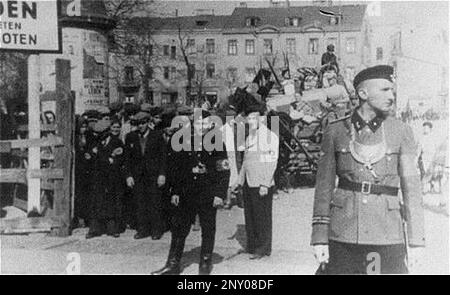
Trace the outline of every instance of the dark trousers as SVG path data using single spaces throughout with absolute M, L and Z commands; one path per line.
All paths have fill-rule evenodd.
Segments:
M 112 235 L 118 233 L 119 233 L 119 220 L 113 219 L 100 219 L 94 218 L 90 220 L 89 228 L 89 232 L 90 234 L 99 235 L 105 234 Z
M 407 267 L 405 261 L 406 252 L 405 251 L 405 245 L 401 244 L 391 245 L 363 245 L 344 243 L 333 241 L 329 241 L 329 254 L 330 256 L 326 271 L 326 274 L 404 274 L 408 273 Z
M 143 179 L 138 179 L 135 184 L 134 195 L 137 212 L 137 231 L 143 233 L 150 233 L 153 235 L 157 235 L 162 233 L 164 229 L 162 217 L 161 192 L 156 184 L 156 179 L 147 180 Z
M 172 234 L 173 238 L 180 238 L 184 240 L 189 234 L 191 227 L 195 220 L 195 216 L 198 214 L 200 220 L 201 230 L 201 256 L 207 255 L 211 255 L 213 252 L 215 240 L 216 226 L 216 216 L 217 210 L 213 206 L 212 201 L 209 203 L 189 203 L 191 204 L 180 203 L 179 208 L 174 212 L 173 221 Z
M 125 230 L 127 225 L 129 225 L 131 229 L 136 229 L 137 227 L 136 214 L 137 209 L 136 208 L 136 200 L 134 197 L 133 190 L 127 187 L 127 188 L 124 193 L 122 198 L 123 210 L 123 216 L 121 226 L 123 231 Z
M 260 196 L 259 192 L 259 188 L 252 188 L 245 184 L 243 193 L 244 197 L 244 210 L 247 241 L 247 252 L 252 254 L 269 255 L 271 254 L 272 246 L 272 211 L 273 191 L 270 187 L 268 194 L 265 196 Z

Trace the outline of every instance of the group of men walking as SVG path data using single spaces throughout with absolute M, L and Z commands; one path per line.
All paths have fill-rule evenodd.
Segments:
M 234 190 L 239 186 L 244 187 L 245 194 L 245 211 L 248 251 L 251 255 L 250 259 L 258 259 L 271 254 L 271 220 L 273 176 L 277 165 L 279 137 L 260 122 L 259 117 L 264 114 L 264 110 L 256 106 L 245 114 L 249 123 L 248 134 L 244 148 L 236 151 L 233 144 L 236 124 L 228 122 L 225 127 L 210 119 L 211 113 L 206 110 L 178 116 L 172 122 L 173 133 L 169 137 L 162 129 L 155 126 L 153 118 L 161 113 L 140 111 L 133 118 L 134 130 L 126 134 L 124 143 L 120 139 L 121 122 L 114 117 L 110 118 L 111 124 L 103 124 L 109 113 L 98 116 L 92 132 L 83 132 L 85 138 L 83 148 L 78 143 L 78 157 L 84 161 L 90 161 L 88 191 L 83 191 L 90 199 L 84 198 L 76 202 L 89 201 L 89 231 L 86 238 L 92 238 L 106 233 L 118 238 L 123 219 L 130 225 L 134 218 L 118 218 L 130 212 L 129 205 L 134 203 L 136 227 L 135 240 L 151 236 L 154 240 L 160 239 L 168 226 L 172 234 L 167 264 L 153 274 L 177 274 L 182 271 L 180 263 L 186 238 L 197 215 L 200 221 L 202 241 L 199 268 L 199 274 L 209 274 L 212 270 L 212 256 L 215 240 L 217 208 L 223 207 L 229 191 Z M 212 138 L 212 147 L 205 145 L 206 137 L 214 128 L 219 135 Z M 170 216 L 166 219 L 163 213 L 163 203 L 170 200 Z M 261 145 L 261 137 L 269 135 L 270 139 Z M 180 139 L 176 134 L 188 134 Z M 236 167 L 241 161 L 240 170 Z
M 360 102 L 359 107 L 348 116 L 329 124 L 324 133 L 315 188 L 311 243 L 320 266 L 319 273 L 335 274 L 408 273 L 406 260 L 415 261 L 425 243 L 420 181 L 416 164 L 416 144 L 410 127 L 390 115 L 395 101 L 393 90 L 393 68 L 389 66 L 376 66 L 362 71 L 354 78 L 354 86 Z M 123 144 L 116 141 L 113 133 L 109 132 L 98 140 L 96 146 L 90 146 L 86 151 L 99 159 L 108 174 L 114 171 L 107 168 L 121 161 L 126 184 L 132 191 L 137 203 L 137 231 L 135 238 L 152 237 L 159 240 L 164 231 L 161 207 L 163 191 L 167 192 L 173 211 L 171 226 L 172 237 L 167 262 L 163 268 L 153 274 L 178 274 L 182 271 L 180 263 L 186 238 L 197 214 L 200 220 L 202 235 L 199 274 L 211 274 L 216 226 L 216 210 L 224 204 L 229 188 L 243 187 L 247 248 L 251 259 L 260 259 L 272 253 L 272 200 L 279 148 L 279 137 L 258 119 L 264 114 L 264 109 L 254 106 L 247 109 L 245 115 L 248 131 L 245 140 L 242 165 L 236 163 L 236 150 L 229 150 L 233 145 L 222 139 L 213 149 L 204 145 L 208 132 L 217 127 L 206 110 L 199 116 L 184 120 L 179 129 L 192 131 L 184 143 L 163 136 L 162 131 L 149 124 L 150 114 L 139 112 L 135 117 L 138 128 L 127 135 Z M 225 138 L 234 138 L 233 128 L 222 127 Z M 113 184 L 109 182 L 99 194 L 106 198 Z M 92 237 L 101 234 L 94 226 L 87 235 Z M 94 214 L 91 219 L 97 222 L 105 219 Z M 114 142 L 114 147 L 106 148 Z

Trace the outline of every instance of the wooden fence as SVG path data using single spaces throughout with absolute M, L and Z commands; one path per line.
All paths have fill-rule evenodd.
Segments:
M 56 91 L 50 95 L 38 96 L 39 100 L 56 100 L 56 125 L 42 125 L 38 123 L 39 132 L 54 132 L 54 135 L 49 133 L 47 137 L 0 141 L 0 153 L 15 153 L 21 157 L 36 162 L 36 155 L 40 164 L 42 158 L 40 152 L 41 148 L 53 147 L 53 152 L 47 160 L 52 160 L 52 167 L 39 169 L 27 167 L 0 169 L 0 183 L 28 184 L 28 200 L 22 201 L 16 198 L 14 205 L 22 209 L 27 208 L 28 216 L 24 218 L 0 219 L 0 233 L 15 233 L 50 232 L 55 235 L 62 236 L 69 235 L 70 224 L 73 207 L 74 175 L 74 127 L 75 123 L 74 108 L 74 94 L 70 89 L 70 62 L 66 60 L 56 59 Z M 33 217 L 41 214 L 40 203 L 42 191 L 53 191 L 52 210 L 43 216 Z M 29 126 L 20 126 L 22 132 L 37 127 L 31 124 L 31 118 L 36 116 L 35 112 L 40 113 L 40 109 L 30 108 L 31 95 L 29 92 Z M 36 179 L 41 179 L 37 186 L 29 186 L 29 184 Z M 32 148 L 37 149 L 38 153 L 31 153 Z M 30 202 L 34 203 L 30 207 Z M 29 199 L 31 195 L 33 200 Z

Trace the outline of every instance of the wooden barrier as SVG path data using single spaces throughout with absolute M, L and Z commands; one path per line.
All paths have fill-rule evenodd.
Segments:
M 29 126 L 20 126 L 18 131 L 27 132 L 31 138 L 25 139 L 0 141 L 0 152 L 13 154 L 21 159 L 28 159 L 28 167 L 20 168 L 0 169 L 0 183 L 28 184 L 28 200 L 14 199 L 15 205 L 23 209 L 28 209 L 28 216 L 24 218 L 0 219 L 0 233 L 17 233 L 50 232 L 54 235 L 65 236 L 70 234 L 69 230 L 73 205 L 74 177 L 74 128 L 75 124 L 74 105 L 74 93 L 70 91 L 70 62 L 66 60 L 56 59 L 56 91 L 52 93 L 47 92 L 43 100 L 56 100 L 56 124 L 36 125 L 36 121 L 39 116 L 39 107 L 29 105 L 30 116 Z M 42 212 L 31 210 L 40 207 L 41 191 L 53 191 L 53 211 L 51 215 L 41 216 Z M 55 168 L 40 168 L 41 160 L 53 161 Z M 48 131 L 56 133 L 56 136 L 51 134 L 43 138 L 36 138 L 40 131 Z M 41 147 L 54 149 L 52 154 L 41 153 Z M 30 98 L 29 103 L 33 104 L 37 103 Z M 35 61 L 30 60 L 33 69 Z M 35 162 L 30 166 L 30 158 Z M 36 86 L 35 80 L 30 87 Z M 34 122 L 34 126 L 30 124 Z

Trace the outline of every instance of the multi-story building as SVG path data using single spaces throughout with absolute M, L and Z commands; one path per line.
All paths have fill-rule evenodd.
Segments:
M 382 64 L 389 64 L 395 67 L 396 73 L 397 106 L 399 110 L 404 110 L 407 105 L 420 113 L 429 109 L 448 109 L 448 51 L 449 47 L 448 38 L 448 3 L 442 2 L 418 2 L 414 3 L 384 2 L 373 2 L 373 9 L 368 8 L 368 13 L 364 23 L 364 40 L 363 44 L 364 66 L 371 66 Z
M 216 100 L 220 90 L 226 86 L 222 78 L 223 74 L 223 58 L 221 54 L 222 41 L 221 31 L 228 16 L 199 15 L 195 16 L 164 18 L 142 18 L 143 26 L 152 29 L 148 39 L 150 50 L 147 69 L 149 90 L 148 97 L 143 97 L 144 89 L 142 82 L 141 67 L 142 57 L 138 54 L 132 58 L 125 60 L 114 53 L 111 58 L 114 62 L 113 87 L 111 94 L 119 98 L 130 101 L 135 100 L 152 102 L 157 105 L 173 103 L 178 99 L 185 99 L 188 86 L 188 75 L 190 75 L 191 84 L 190 95 L 194 97 L 201 95 L 207 96 L 212 100 Z M 190 72 L 187 65 L 190 64 Z
M 244 5 L 234 9 L 233 14 L 224 16 L 202 15 L 183 17 L 159 18 L 146 18 L 145 24 L 152 28 L 152 58 L 147 69 L 152 73 L 148 83 L 149 89 L 147 96 L 143 97 L 142 79 L 138 78 L 130 63 L 125 63 L 113 55 L 111 64 L 115 64 L 116 72 L 116 79 L 111 79 L 111 100 L 134 97 L 139 100 L 146 100 L 158 104 L 172 103 L 179 98 L 202 96 L 211 100 L 224 99 L 238 86 L 244 86 L 252 81 L 256 73 L 262 67 L 267 69 L 269 61 L 278 74 L 286 67 L 286 56 L 292 74 L 300 67 L 320 67 L 322 53 L 324 53 L 328 44 L 334 44 L 341 69 L 350 80 L 356 72 L 362 68 L 363 24 L 366 6 L 362 5 L 324 6 L 321 13 L 321 5 L 292 7 L 279 5 L 261 8 L 251 8 Z M 188 81 L 188 74 L 191 79 L 190 88 Z M 189 72 L 187 64 L 192 66 Z

